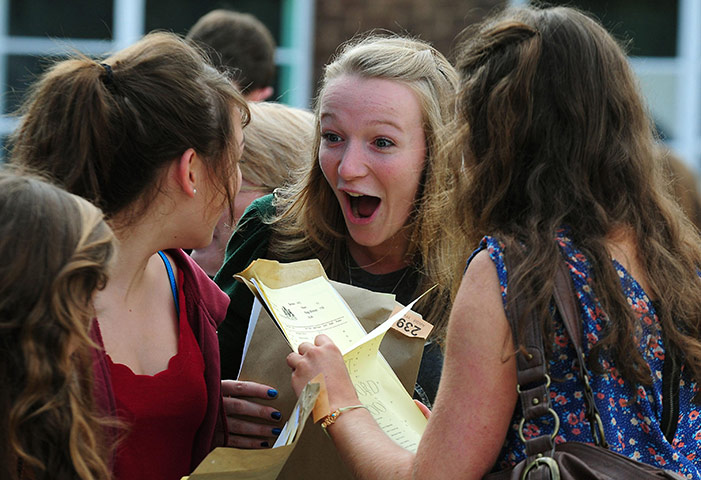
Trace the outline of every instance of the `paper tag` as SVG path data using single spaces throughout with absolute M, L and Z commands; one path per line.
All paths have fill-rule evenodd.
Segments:
M 413 311 L 407 311 L 405 315 L 394 323 L 391 328 L 399 332 L 408 337 L 426 339 L 429 335 L 433 328 L 433 325 L 422 319 L 420 315 Z M 401 310 L 402 306 L 398 305 L 394 309 L 392 315 L 394 315 Z
M 308 383 L 320 383 L 320 389 L 312 413 L 314 423 L 318 422 L 330 413 L 327 389 L 326 388 L 323 373 L 320 373 Z

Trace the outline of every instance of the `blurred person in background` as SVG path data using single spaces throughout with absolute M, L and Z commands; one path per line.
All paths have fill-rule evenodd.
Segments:
M 268 100 L 274 93 L 273 85 L 275 74 L 275 43 L 272 35 L 265 25 L 253 15 L 225 9 L 218 9 L 210 12 L 199 19 L 185 37 L 207 52 L 213 65 L 220 71 L 230 73 L 235 83 L 248 101 L 253 102 Z M 215 229 L 212 243 L 206 247 L 192 252 L 193 258 L 207 273 L 210 277 L 214 276 L 223 263 L 224 251 L 227 242 L 243 210 L 238 214 L 234 213 L 232 221 L 228 211 L 224 212 Z M 255 157 L 249 169 L 242 166 L 243 182 L 242 186 L 243 194 L 237 201 L 236 206 L 245 208 L 257 196 L 255 192 L 264 192 L 269 188 L 270 192 L 289 178 L 291 172 L 283 170 L 286 165 L 280 164 L 280 170 L 273 175 L 266 175 L 270 181 L 266 184 L 252 182 L 250 173 L 256 168 Z M 244 198 L 250 199 L 244 204 Z M 258 147 L 259 153 L 264 151 Z
M 209 55 L 214 66 L 221 71 L 228 71 L 243 94 L 247 101 L 263 101 L 271 97 L 274 92 L 273 86 L 275 75 L 275 41 L 268 28 L 253 15 L 229 10 L 219 9 L 210 12 L 199 19 L 185 37 L 194 42 Z
M 234 208 L 233 221 L 223 214 L 214 231 L 212 243 L 204 248 L 192 250 L 191 256 L 205 271 L 211 278 L 215 275 L 223 263 L 226 246 L 236 224 L 250 203 L 262 196 L 272 193 L 274 189 L 291 182 L 300 171 L 303 164 L 311 154 L 314 137 L 314 115 L 307 111 L 272 102 L 251 102 L 249 106 L 251 113 L 251 120 L 245 131 L 245 147 L 239 164 L 242 175 L 241 189 L 234 200 Z M 233 378 L 236 374 L 225 361 L 222 366 L 223 378 Z

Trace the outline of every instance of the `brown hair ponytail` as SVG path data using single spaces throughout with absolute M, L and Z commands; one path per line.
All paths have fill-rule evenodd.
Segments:
M 115 108 L 115 101 L 101 80 L 103 69 L 89 58 L 80 57 L 61 62 L 55 65 L 36 83 L 31 87 L 28 96 L 32 100 L 25 104 L 21 112 L 23 116 L 21 124 L 13 137 L 12 157 L 15 162 L 49 170 L 52 176 L 74 193 L 97 204 L 103 203 L 100 182 L 103 171 L 108 171 L 112 156 L 111 145 L 110 111 Z
M 21 110 L 22 120 L 11 140 L 11 162 L 30 166 L 47 172 L 70 191 L 87 199 L 100 207 L 108 217 L 127 211 L 134 217 L 158 191 L 158 176 L 162 168 L 190 147 L 204 159 L 213 183 L 225 192 L 229 205 L 233 200 L 233 189 L 230 179 L 235 177 L 239 146 L 233 144 L 234 130 L 233 110 L 239 109 L 244 125 L 249 114 L 245 101 L 226 76 L 210 66 L 200 52 L 172 33 L 151 33 L 133 45 L 100 62 L 81 57 L 58 62 L 33 85 Z

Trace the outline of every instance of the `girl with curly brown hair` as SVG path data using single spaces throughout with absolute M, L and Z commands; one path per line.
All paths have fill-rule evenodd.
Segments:
M 698 233 L 666 190 L 650 122 L 624 51 L 596 20 L 571 8 L 527 8 L 509 9 L 469 31 L 459 51 L 457 66 L 462 78 L 456 104 L 458 114 L 453 135 L 454 171 L 464 182 L 454 203 L 466 237 L 479 247 L 469 262 L 452 310 L 447 335 L 446 359 L 435 408 L 415 455 L 396 446 L 377 428 L 367 410 L 346 410 L 329 429 L 338 449 L 360 478 L 482 478 L 487 472 L 513 466 L 528 456 L 526 442 L 537 437 L 557 444 L 575 441 L 593 444 L 595 428 L 585 418 L 585 380 L 574 366 L 583 360 L 602 425 L 600 432 L 613 452 L 694 478 L 701 476 L 699 401 L 698 382 L 701 376 L 701 243 Z M 523 299 L 524 313 L 537 312 L 544 340 L 547 367 L 553 379 L 549 395 L 527 399 L 533 406 L 549 402 L 552 414 L 523 423 L 516 372 L 516 352 L 522 364 L 521 345 L 515 345 L 506 315 L 514 306 L 514 296 Z M 359 404 L 336 347 L 321 335 L 315 345 L 305 344 L 288 357 L 296 390 L 321 370 L 325 372 L 331 410 Z M 583 338 L 570 338 L 552 301 L 555 271 L 563 264 L 574 289 Z M 585 359 L 578 359 L 572 342 L 579 342 Z M 512 260 L 507 272 L 504 254 Z
M 112 232 L 103 220 L 102 212 L 88 202 L 36 177 L 18 175 L 5 168 L 0 171 L 0 385 L 0 478 L 11 480 L 27 478 L 38 480 L 101 480 L 111 478 L 108 461 L 111 442 L 101 434 L 107 426 L 93 399 L 93 343 L 89 335 L 89 326 L 94 315 L 93 296 L 107 281 L 107 271 L 114 249 Z

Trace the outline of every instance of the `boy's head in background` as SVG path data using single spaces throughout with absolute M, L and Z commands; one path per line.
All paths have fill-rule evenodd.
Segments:
M 272 96 L 275 71 L 275 42 L 272 35 L 265 25 L 252 15 L 229 10 L 218 9 L 210 12 L 200 18 L 190 30 L 186 38 L 194 42 L 209 54 L 212 62 L 217 69 L 232 72 L 235 82 L 248 101 L 262 101 Z

